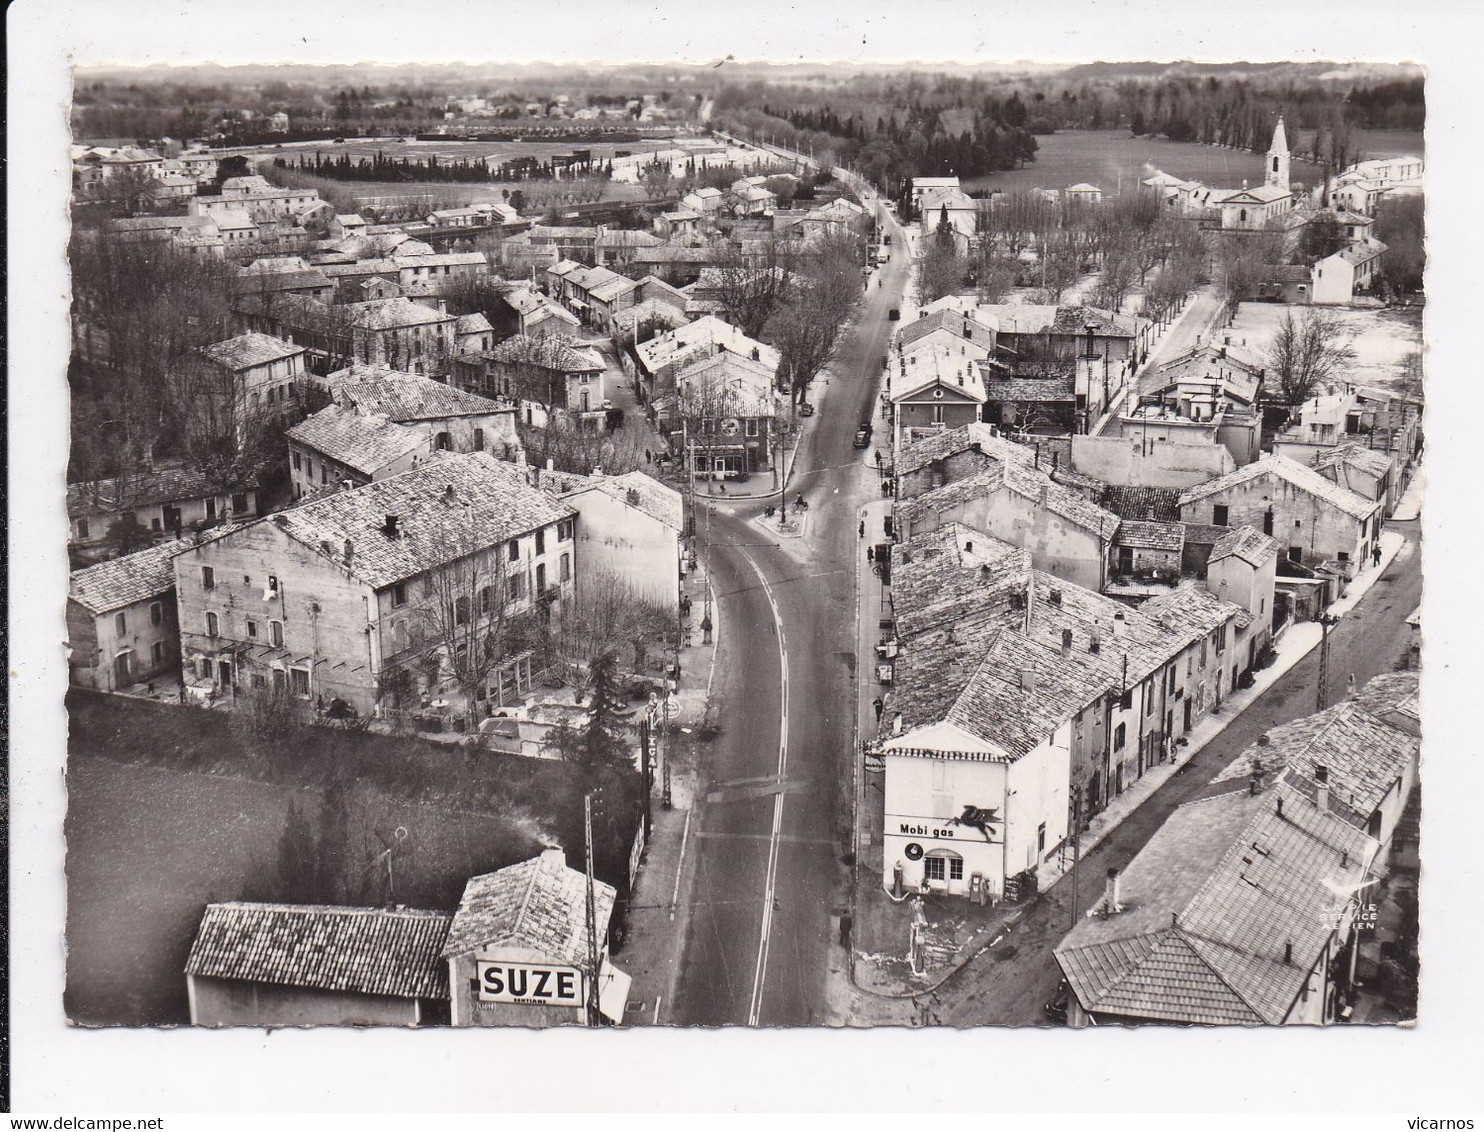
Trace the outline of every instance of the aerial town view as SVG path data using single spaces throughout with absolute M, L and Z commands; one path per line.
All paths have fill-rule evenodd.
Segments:
M 1385 1026 L 1418 1020 L 1425 122 L 1422 68 L 1381 63 L 760 64 L 726 58 L 650 65 L 79 65 L 73 73 L 70 224 L 65 1015 L 76 1027 L 812 1027 Z

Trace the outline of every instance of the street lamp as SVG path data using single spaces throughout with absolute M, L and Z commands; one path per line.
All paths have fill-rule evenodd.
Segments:
M 1329 629 L 1339 623 L 1340 618 L 1325 611 L 1316 618 L 1322 629 L 1318 684 L 1316 692 L 1316 711 L 1322 710 L 1326 707 L 1329 669 Z

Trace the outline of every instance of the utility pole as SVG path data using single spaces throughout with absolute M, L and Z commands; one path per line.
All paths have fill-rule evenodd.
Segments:
M 1339 618 L 1326 612 L 1321 614 L 1317 619 L 1322 629 L 1318 684 L 1316 695 L 1316 711 L 1322 710 L 1326 707 L 1329 672 L 1329 641 L 1328 636 L 1330 628 L 1339 623 Z
M 1078 877 L 1077 870 L 1080 848 L 1080 789 L 1074 786 L 1074 794 L 1070 803 L 1072 823 L 1072 834 L 1073 856 L 1071 871 L 1072 896 L 1071 905 L 1071 920 L 1070 927 L 1075 928 L 1078 918 Z
M 600 1023 L 599 1004 L 599 967 L 596 931 L 596 913 L 592 813 L 592 793 L 584 795 L 584 804 L 586 876 L 586 921 L 588 940 L 588 964 L 587 1025 L 595 1027 Z

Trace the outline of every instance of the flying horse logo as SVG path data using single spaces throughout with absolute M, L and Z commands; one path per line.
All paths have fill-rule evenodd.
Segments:
M 979 830 L 984 836 L 986 841 L 992 841 L 993 830 L 992 826 L 998 823 L 997 810 L 993 808 L 982 808 L 972 805 L 965 805 L 963 812 L 960 816 L 951 820 L 950 824 L 966 826 Z

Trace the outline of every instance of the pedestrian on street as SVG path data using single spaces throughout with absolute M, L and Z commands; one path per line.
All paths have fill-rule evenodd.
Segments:
M 646 461 L 647 465 L 652 463 L 652 451 L 646 448 L 645 453 Z
M 859 525 L 859 537 L 864 539 L 866 531 L 865 523 L 862 518 Z
M 866 559 L 868 563 L 874 563 L 875 559 L 875 553 L 873 545 L 868 544 L 866 548 Z
M 873 704 L 876 720 L 879 726 L 884 712 L 884 700 L 879 696 L 873 700 Z
M 1382 550 L 1378 542 L 1373 548 L 1372 554 L 1374 566 L 1379 567 L 1381 563 L 1382 554 Z

